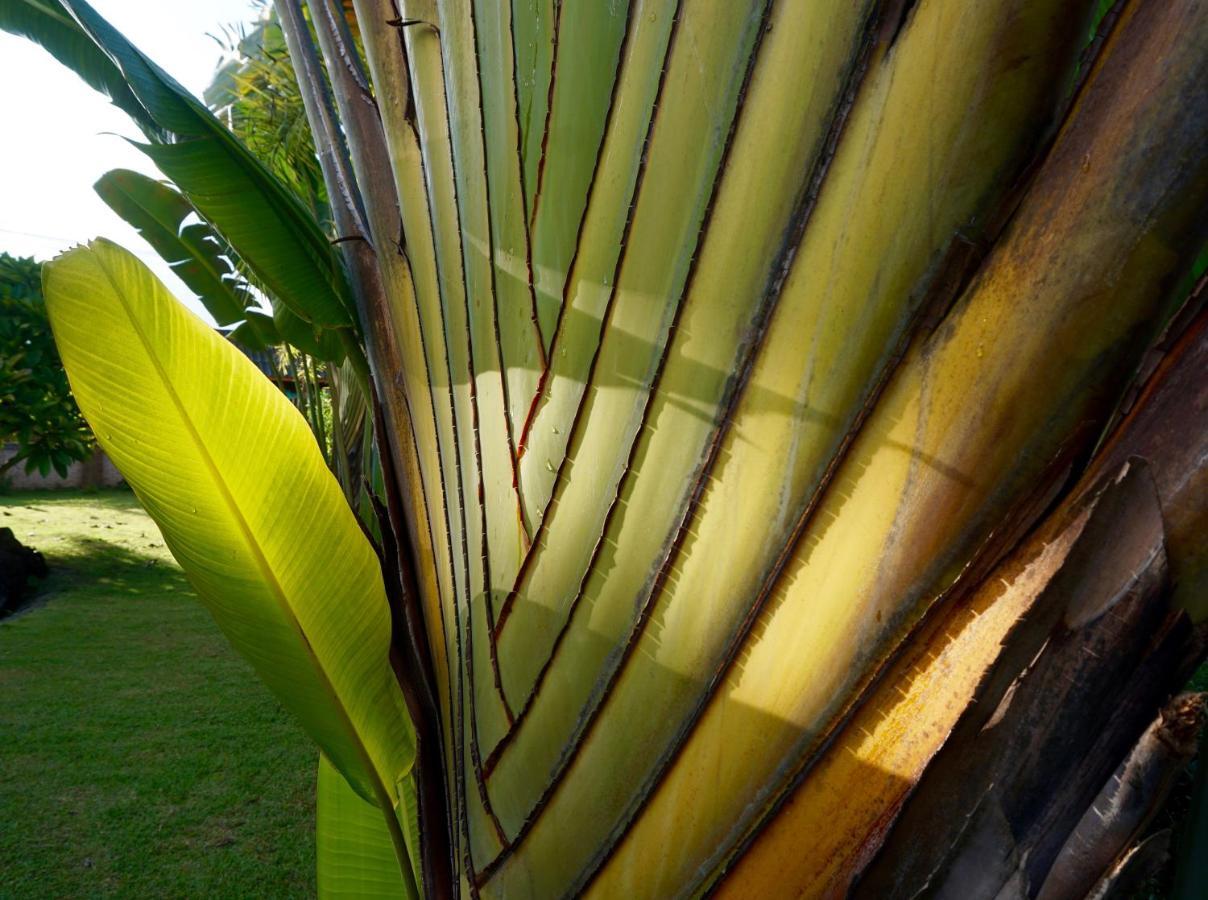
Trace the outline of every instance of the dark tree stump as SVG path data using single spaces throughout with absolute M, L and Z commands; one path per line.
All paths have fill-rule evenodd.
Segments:
M 23 545 L 18 541 L 10 528 L 0 528 L 0 618 L 10 615 L 22 607 L 31 593 L 29 583 L 29 578 L 44 578 L 48 573 L 48 568 L 41 553 Z

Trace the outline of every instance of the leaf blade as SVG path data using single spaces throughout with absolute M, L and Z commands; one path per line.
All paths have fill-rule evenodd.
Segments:
M 174 182 L 256 273 L 267 289 L 310 323 L 333 328 L 355 328 L 351 293 L 343 269 L 324 233 L 300 201 L 213 116 L 208 109 L 82 0 L 27 0 L 22 4 L 7 4 L 0 12 L 0 27 L 34 40 L 133 117 L 152 143 L 140 146 Z
M 393 808 L 398 804 L 398 783 L 409 773 L 414 756 L 414 736 L 400 689 L 389 666 L 389 615 L 376 555 L 356 523 L 301 417 L 240 352 L 181 307 L 134 256 L 107 241 L 70 251 L 46 266 L 45 288 L 51 321 L 76 397 L 103 446 L 135 490 L 221 629 L 363 796 Z
M 389 833 L 382 818 L 383 812 L 367 803 L 353 791 L 340 773 L 325 756 L 321 755 L 318 768 L 316 796 L 316 855 L 318 896 L 324 900 L 348 897 L 360 900 L 418 898 L 415 885 L 402 877 Z
M 235 324 L 245 318 L 244 299 L 237 295 L 228 276 L 234 276 L 233 268 L 220 256 L 221 248 L 192 231 L 187 239 L 180 226 L 194 209 L 187 200 L 172 188 L 138 172 L 116 168 L 104 174 L 94 185 L 94 189 L 110 208 L 136 229 L 198 296 L 219 325 Z M 199 227 L 211 234 L 205 226 L 187 226 L 191 228 Z

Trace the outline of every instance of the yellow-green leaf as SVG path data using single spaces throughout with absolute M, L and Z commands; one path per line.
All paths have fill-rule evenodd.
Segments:
M 62 255 L 44 268 L 44 290 L 53 330 L 77 400 L 103 447 L 128 480 L 219 626 L 362 797 L 385 808 L 401 855 L 403 837 L 392 812 L 399 806 L 399 785 L 412 769 L 416 741 L 400 688 L 389 662 L 390 616 L 377 556 L 355 520 L 300 414 L 237 349 L 181 306 L 136 258 L 111 242 L 99 240 Z
M 325 900 L 336 898 L 355 898 L 359 900 L 400 900 L 419 896 L 415 884 L 402 876 L 391 838 L 379 810 L 367 803 L 351 789 L 346 780 L 325 756 L 321 756 L 317 775 L 316 826 L 317 887 L 319 897 Z

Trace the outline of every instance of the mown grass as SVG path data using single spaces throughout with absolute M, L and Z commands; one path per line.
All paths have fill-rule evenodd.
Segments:
M 0 494 L 0 527 L 11 526 L 19 540 L 44 552 L 53 574 L 39 587 L 37 605 L 0 623 L 0 897 L 302 897 L 314 895 L 313 784 L 317 758 L 312 744 L 228 646 L 162 543 L 159 532 L 127 491 L 91 494 Z

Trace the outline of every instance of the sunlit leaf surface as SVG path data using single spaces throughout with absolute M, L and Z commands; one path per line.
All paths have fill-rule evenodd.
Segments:
M 46 264 L 45 296 L 57 342 L 76 397 L 97 438 L 134 489 L 218 625 L 364 800 L 376 804 L 404 847 L 397 814 L 406 812 L 401 793 L 413 763 L 415 743 L 409 716 L 389 660 L 390 618 L 378 560 L 298 411 L 240 351 L 178 303 L 136 257 L 100 239 Z

